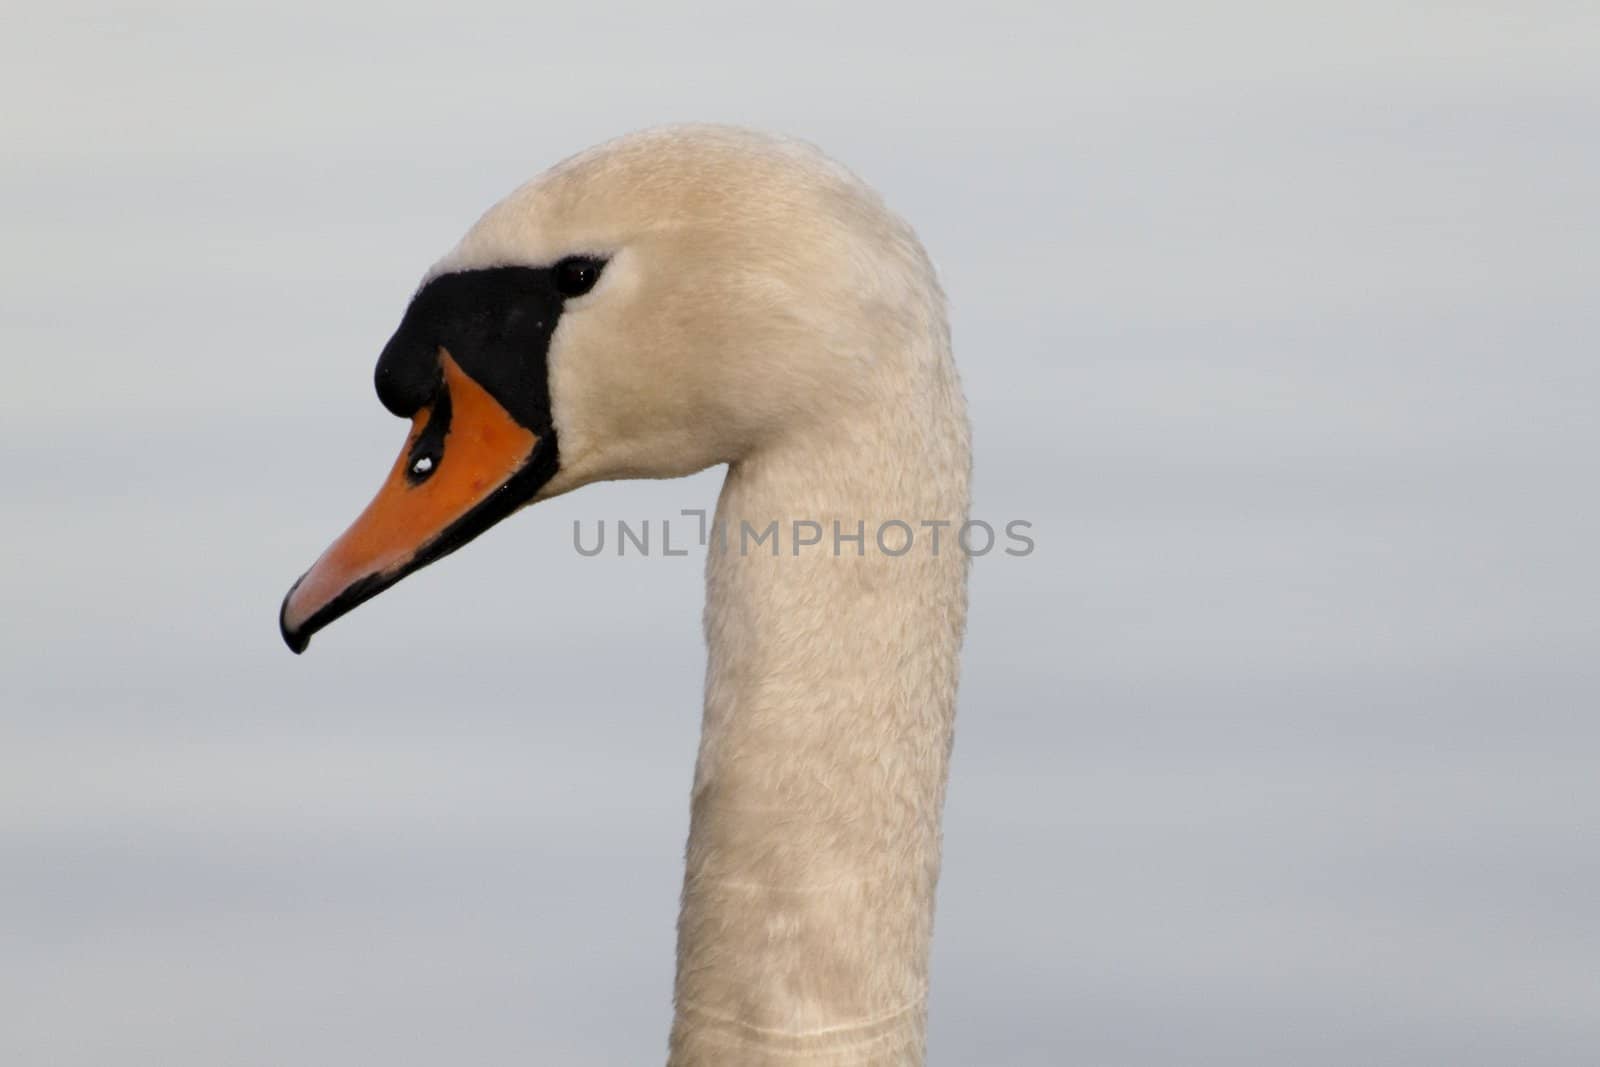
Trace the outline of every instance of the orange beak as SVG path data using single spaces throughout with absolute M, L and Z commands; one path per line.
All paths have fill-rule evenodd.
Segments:
M 455 550 L 526 503 L 555 470 L 554 438 L 544 439 L 519 423 L 441 348 L 442 389 L 433 403 L 417 412 L 405 446 L 382 487 L 366 509 L 291 588 L 280 610 L 280 629 L 287 644 L 296 654 L 305 650 L 313 633 L 419 568 Z

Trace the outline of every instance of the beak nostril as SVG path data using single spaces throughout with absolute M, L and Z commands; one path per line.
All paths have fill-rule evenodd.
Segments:
M 441 462 L 452 420 L 452 408 L 449 388 L 440 388 L 424 415 L 426 420 L 411 446 L 405 472 L 406 480 L 413 486 L 419 485 L 434 473 Z

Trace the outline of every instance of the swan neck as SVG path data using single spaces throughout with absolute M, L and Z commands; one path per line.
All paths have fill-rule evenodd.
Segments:
M 964 621 L 966 565 L 953 536 L 967 514 L 967 428 L 947 355 L 927 361 L 934 378 L 865 411 L 856 410 L 829 431 L 774 445 L 732 465 L 719 502 L 707 575 L 708 672 L 702 738 L 695 778 L 679 941 L 672 1065 L 922 1064 L 933 900 L 939 864 L 941 815 L 954 717 L 957 655 Z M 927 523 L 950 523 L 933 553 Z M 913 532 L 912 550 L 897 554 L 905 534 L 889 522 L 905 523 Z M 777 523 L 777 548 L 751 539 Z

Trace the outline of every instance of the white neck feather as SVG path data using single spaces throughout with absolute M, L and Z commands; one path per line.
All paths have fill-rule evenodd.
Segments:
M 728 548 L 711 547 L 705 623 L 709 655 L 702 742 L 696 771 L 681 920 L 671 1067 L 922 1064 L 933 893 L 939 865 L 941 812 L 952 733 L 958 653 L 964 621 L 966 565 L 955 538 L 968 510 L 969 447 L 964 408 L 937 299 L 932 299 L 924 322 L 904 350 L 881 353 L 869 374 L 873 394 L 832 421 L 770 444 L 731 466 L 716 512 Z M 899 519 L 916 533 L 912 551 L 891 557 L 875 543 L 878 528 Z M 742 523 L 759 533 L 777 519 L 780 548 L 741 546 Z M 822 542 L 793 554 L 794 521 L 821 523 Z M 865 550 L 846 540 L 835 555 L 834 522 L 847 537 L 864 524 Z M 944 520 L 937 557 L 925 521 Z M 891 526 L 884 543 L 898 551 L 905 532 Z

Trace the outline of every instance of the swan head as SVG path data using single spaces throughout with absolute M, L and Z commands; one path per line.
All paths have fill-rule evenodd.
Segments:
M 280 629 L 291 650 L 303 652 L 312 634 L 408 574 L 455 550 L 523 506 L 601 479 L 674 477 L 740 458 L 784 435 L 826 432 L 826 423 L 868 396 L 898 333 L 926 326 L 938 289 L 912 233 L 856 177 L 805 145 L 723 127 L 673 127 L 626 136 L 560 163 L 491 208 L 425 277 L 378 362 L 375 381 L 381 403 L 413 424 L 399 457 L 370 505 L 291 588 L 280 609 Z

